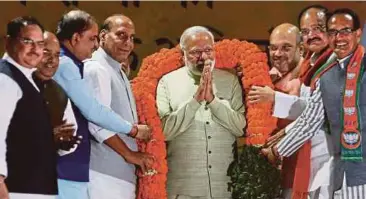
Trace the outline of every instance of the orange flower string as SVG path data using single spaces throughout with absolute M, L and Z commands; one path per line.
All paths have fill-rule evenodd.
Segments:
M 143 142 L 138 143 L 139 149 L 150 153 L 154 155 L 156 159 L 153 167 L 158 174 L 144 176 L 139 170 L 138 192 L 137 199 L 167 199 L 166 188 L 166 178 L 168 170 L 166 158 L 166 151 L 165 140 L 160 119 L 158 113 L 156 105 L 156 91 L 158 83 L 161 77 L 183 66 L 184 65 L 180 48 L 178 46 L 172 49 L 163 49 L 156 53 L 144 59 L 137 77 L 132 82 L 132 87 L 136 100 L 138 116 L 141 123 L 145 123 L 152 127 L 152 141 L 147 143 Z M 215 44 L 216 58 L 216 68 L 227 69 L 232 69 L 241 65 L 243 74 L 242 84 L 246 95 L 252 85 L 267 86 L 273 87 L 269 74 L 266 56 L 255 44 L 237 40 L 223 40 Z M 277 120 L 271 116 L 272 104 L 263 103 L 263 104 L 248 104 L 245 97 L 247 110 L 246 113 L 247 126 L 246 135 L 246 143 L 250 145 L 263 145 L 272 132 L 276 127 Z

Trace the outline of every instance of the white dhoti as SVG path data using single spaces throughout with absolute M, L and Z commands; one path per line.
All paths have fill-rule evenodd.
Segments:
M 135 199 L 136 197 L 136 185 L 126 181 L 112 177 L 112 176 L 107 175 L 94 171 L 90 170 L 90 180 L 88 188 L 89 199 Z

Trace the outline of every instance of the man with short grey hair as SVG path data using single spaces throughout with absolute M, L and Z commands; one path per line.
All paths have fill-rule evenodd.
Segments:
M 244 106 L 242 100 L 242 89 L 236 76 L 228 72 L 213 68 L 215 62 L 214 39 L 212 34 L 205 27 L 195 26 L 185 30 L 182 35 L 180 45 L 184 54 L 185 66 L 162 77 L 159 82 L 157 90 L 157 107 L 163 126 L 163 132 L 168 143 L 167 158 L 169 167 L 167 189 L 169 199 L 224 199 L 231 198 L 231 194 L 227 191 L 229 178 L 226 174 L 229 164 L 233 161 L 232 146 L 238 136 L 242 136 L 246 124 L 244 116 Z
M 92 58 L 85 62 L 85 79 L 92 88 L 93 93 L 102 104 L 109 107 L 127 121 L 131 123 L 138 123 L 136 106 L 130 84 L 126 74 L 121 67 L 121 63 L 128 63 L 128 57 L 134 48 L 133 39 L 135 32 L 135 28 L 132 20 L 123 15 L 113 15 L 106 19 L 99 34 L 100 46 L 98 50 L 93 53 Z M 144 172 L 150 169 L 153 159 L 151 155 L 143 153 L 137 152 L 137 144 L 134 138 L 114 132 L 109 131 L 94 124 L 95 123 L 89 122 L 89 127 L 90 133 L 97 139 L 91 141 L 90 179 L 89 188 L 89 199 L 99 199 L 103 198 L 114 199 L 135 199 L 136 183 L 135 165 L 140 166 Z

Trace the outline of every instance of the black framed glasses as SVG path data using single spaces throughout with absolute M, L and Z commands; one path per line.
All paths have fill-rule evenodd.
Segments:
M 342 36 L 347 36 L 354 32 L 355 31 L 351 28 L 344 28 L 339 30 L 333 29 L 329 29 L 328 32 L 328 36 L 330 36 L 334 37 L 338 35 L 338 34 Z

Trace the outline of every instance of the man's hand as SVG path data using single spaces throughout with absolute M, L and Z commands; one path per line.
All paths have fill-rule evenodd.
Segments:
M 200 103 L 205 100 L 205 91 L 206 85 L 204 73 L 203 72 L 200 79 L 200 83 L 194 96 L 195 99 Z
M 271 67 L 273 68 L 269 71 L 270 77 L 272 82 L 275 82 L 281 79 L 282 77 L 282 75 L 278 69 L 274 67 Z
M 149 141 L 151 138 L 151 128 L 149 126 L 145 125 L 140 124 L 142 125 L 137 125 L 137 127 L 138 131 L 136 136 L 135 138 L 142 140 Z
M 138 166 L 140 167 L 143 173 L 147 172 L 147 171 L 152 169 L 152 166 L 155 160 L 154 156 L 150 154 L 147 153 L 130 151 L 129 153 L 124 156 L 127 162 Z
M 206 84 L 205 82 L 206 87 L 205 92 L 205 101 L 209 103 L 214 99 L 213 89 L 212 82 L 212 73 L 210 64 L 206 65 L 203 71 L 205 78 L 204 77 Z
M 67 124 L 66 121 L 63 121 L 63 124 L 60 125 L 54 128 L 54 141 L 56 145 L 57 149 L 61 149 L 67 151 L 74 147 L 75 144 L 80 144 L 82 137 L 83 136 L 76 136 L 74 135 L 75 131 L 74 124 Z
M 268 160 L 271 164 L 276 165 L 276 163 L 279 158 L 277 151 L 274 151 L 278 149 L 275 147 L 267 147 L 269 148 L 265 148 L 261 149 L 261 153 L 265 156 L 266 156 Z
M 4 176 L 0 176 L 0 199 L 9 199 L 9 195 L 7 187 L 4 181 L 5 180 Z
M 268 138 L 266 141 L 265 147 L 272 146 L 276 145 L 286 134 L 285 132 L 285 128 L 283 129 L 282 129 L 279 131 L 274 135 Z
M 271 88 L 267 86 L 263 87 L 256 86 L 252 86 L 251 90 L 249 91 L 248 96 L 249 103 L 269 102 L 273 102 L 275 99 L 275 91 Z

